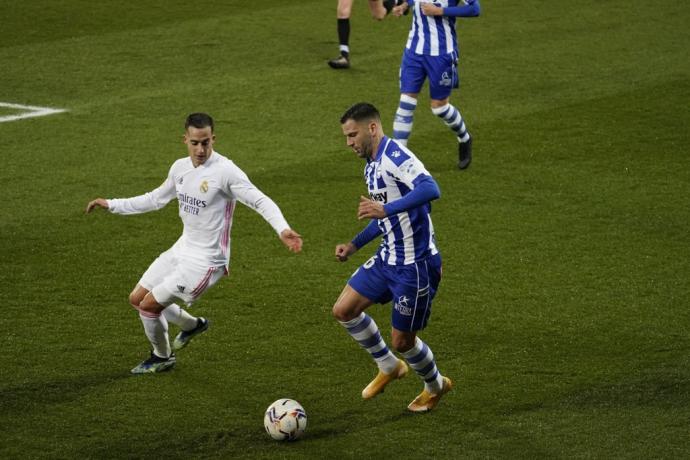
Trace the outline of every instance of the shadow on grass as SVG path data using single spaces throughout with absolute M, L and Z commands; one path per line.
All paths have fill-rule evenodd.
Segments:
M 42 408 L 47 405 L 63 403 L 73 401 L 101 386 L 109 384 L 125 378 L 132 378 L 129 374 L 120 371 L 87 375 L 76 375 L 72 377 L 62 378 L 49 381 L 33 382 L 27 384 L 4 388 L 0 388 L 0 413 L 24 412 L 29 411 L 33 408 Z
M 317 422 L 318 426 L 308 426 L 305 437 L 296 442 L 278 442 L 269 438 L 260 424 L 249 430 L 245 426 L 235 430 L 229 427 L 233 422 L 228 419 L 228 426 L 211 431 L 205 430 L 197 431 L 192 427 L 176 432 L 172 437 L 169 429 L 157 430 L 148 429 L 138 437 L 100 439 L 95 443 L 81 447 L 80 453 L 89 458 L 218 458 L 323 458 L 326 454 L 315 447 L 326 445 L 339 438 L 358 432 L 368 430 L 370 426 L 354 423 L 365 417 L 365 410 L 346 410 L 326 419 L 322 418 Z M 393 418 L 380 416 L 381 423 L 395 422 Z

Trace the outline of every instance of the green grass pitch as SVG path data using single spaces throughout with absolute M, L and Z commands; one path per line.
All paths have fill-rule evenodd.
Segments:
M 455 380 L 456 387 L 431 414 L 412 416 L 404 408 L 422 387 L 415 375 L 393 384 L 381 397 L 364 403 L 358 395 L 375 372 L 373 363 L 332 318 L 329 310 L 351 272 L 375 250 L 373 243 L 345 265 L 333 260 L 334 244 L 347 241 L 364 225 L 356 220 L 357 197 L 364 192 L 361 161 L 347 149 L 337 120 L 353 102 L 370 101 L 380 108 L 389 133 L 398 98 L 397 74 L 410 18 L 371 21 L 364 0 L 355 1 L 351 42 L 353 69 L 333 72 L 325 63 L 336 54 L 335 0 L 248 2 L 29 0 L 0 3 L 0 102 L 66 108 L 67 113 L 0 124 L 2 198 L 0 202 L 0 458 L 690 458 L 690 129 L 690 62 L 688 58 L 690 11 L 687 2 L 605 0 L 508 2 L 483 0 L 481 18 L 460 21 L 461 89 L 452 95 L 475 138 L 475 160 L 469 171 L 457 172 L 454 138 L 428 108 L 428 96 L 421 95 L 410 145 L 437 179 L 443 193 L 432 214 L 444 260 L 444 278 L 424 338 L 434 350 L 441 371 Z M 159 212 L 133 217 L 83 213 L 87 201 L 98 196 L 125 198 L 159 186 L 173 160 L 185 155 L 181 124 L 191 111 L 207 111 L 217 119 L 217 149 L 235 160 L 278 205 L 305 241 L 303 254 L 290 255 L 259 216 L 240 205 L 233 228 L 232 271 L 191 310 L 214 321 L 210 331 L 180 353 L 174 371 L 153 377 L 133 377 L 127 373 L 149 350 L 138 318 L 126 297 L 150 262 L 180 235 L 175 203 Z M 299 399 L 310 417 L 306 438 L 294 444 L 273 443 L 262 430 L 263 410 L 280 396 Z M 389 306 L 370 310 L 389 338 Z

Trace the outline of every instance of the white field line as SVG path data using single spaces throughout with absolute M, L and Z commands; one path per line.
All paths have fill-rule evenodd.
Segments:
M 68 111 L 66 109 L 62 109 L 15 104 L 11 103 L 0 102 L 0 107 L 4 107 L 12 109 L 22 110 L 26 112 L 15 115 L 0 116 L 0 123 L 14 121 L 28 118 L 45 116 Z

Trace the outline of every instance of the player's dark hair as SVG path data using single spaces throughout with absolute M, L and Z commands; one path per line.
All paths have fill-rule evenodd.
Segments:
M 214 132 L 214 123 L 213 118 L 209 115 L 205 113 L 191 113 L 187 118 L 185 124 L 185 131 L 191 126 L 198 129 L 202 129 L 210 126 L 212 132 Z
M 343 115 L 340 120 L 341 124 L 343 124 L 351 119 L 357 122 L 368 120 L 376 120 L 380 121 L 380 113 L 373 105 L 365 102 L 360 102 L 350 107 Z

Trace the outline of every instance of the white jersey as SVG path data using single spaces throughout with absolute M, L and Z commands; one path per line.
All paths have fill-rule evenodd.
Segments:
M 228 267 L 230 255 L 230 235 L 235 205 L 237 200 L 258 212 L 273 228 L 279 234 L 289 226 L 277 205 L 267 196 L 252 184 L 246 174 L 229 159 L 214 151 L 205 163 L 195 168 L 189 156 L 178 160 L 170 168 L 168 176 L 161 186 L 146 194 L 131 198 L 107 200 L 111 212 L 124 215 L 135 214 L 161 209 L 175 197 L 179 204 L 179 215 L 183 223 L 183 232 L 172 248 L 176 257 L 204 266 L 218 267 L 223 266 Z

